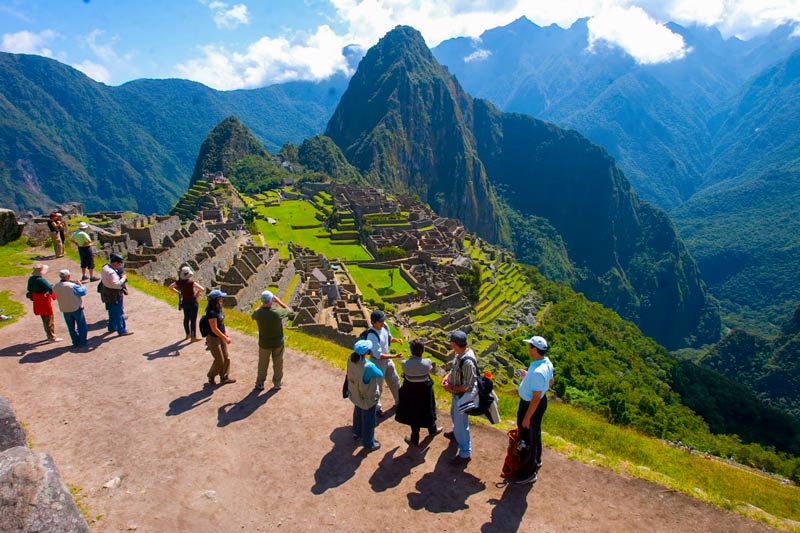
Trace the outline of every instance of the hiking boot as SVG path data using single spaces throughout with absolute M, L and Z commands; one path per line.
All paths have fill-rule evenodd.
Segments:
M 228 384 L 236 383 L 236 379 L 228 377 L 229 376 L 223 376 L 225 377 L 221 377 L 220 383 L 221 385 Z
M 216 377 L 209 377 L 207 381 L 206 386 L 213 387 L 217 385 L 215 378 Z
M 89 278 L 90 283 L 91 282 L 95 282 L 100 280 L 100 278 L 92 276 L 92 277 Z
M 262 384 L 256 383 L 254 387 L 255 390 L 262 391 L 264 390 L 264 385 Z
M 373 444 L 371 447 L 367 448 L 367 451 L 371 452 L 380 449 L 381 445 L 380 442 L 376 441 L 375 440 Z
M 459 455 L 457 455 L 450 460 L 450 464 L 456 466 L 465 466 L 471 461 L 471 457 L 463 457 Z
M 405 438 L 404 436 L 404 441 L 408 444 L 412 446 L 418 446 L 419 444 L 419 438 L 418 436 L 415 438 L 411 436 L 406 436 Z
M 434 436 L 439 434 L 443 431 L 443 427 L 442 426 L 438 426 L 440 427 L 437 427 L 429 429 L 429 432 L 428 432 L 430 436 Z
M 134 332 L 132 331 L 126 331 L 118 334 L 120 335 L 118 336 L 126 336 L 134 334 Z
M 198 337 L 191 337 L 191 338 L 190 342 L 194 343 L 202 340 L 202 338 Z
M 281 384 L 274 384 L 272 388 L 277 391 L 277 390 L 281 390 L 282 386 Z
M 80 279 L 81 282 L 86 281 L 89 279 L 86 275 L 83 275 Z
M 444 437 L 450 440 L 455 440 L 455 438 L 454 431 L 447 431 L 443 433 L 443 435 Z
M 515 481 L 515 484 L 523 485 L 527 484 L 531 484 L 535 483 L 538 479 L 538 475 L 535 471 L 532 475 L 526 478 Z
M 63 338 L 57 337 L 49 339 L 50 344 L 51 343 L 54 343 L 63 341 Z

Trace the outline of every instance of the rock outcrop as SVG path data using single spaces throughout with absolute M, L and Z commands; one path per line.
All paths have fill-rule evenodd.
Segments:
M 22 234 L 22 227 L 18 222 L 14 211 L 7 209 L 0 208 L 0 246 L 17 239 Z

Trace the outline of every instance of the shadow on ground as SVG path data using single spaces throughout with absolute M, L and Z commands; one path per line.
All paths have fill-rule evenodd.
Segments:
M 223 405 L 218 408 L 218 420 L 217 427 L 224 427 L 231 423 L 240 421 L 246 419 L 278 392 L 278 390 L 273 388 L 261 395 L 261 391 L 254 389 L 240 401 L 235 403 L 228 403 Z
M 425 462 L 425 458 L 428 452 L 429 448 L 409 447 L 404 454 L 395 456 L 400 447 L 396 447 L 386 453 L 380 462 L 377 469 L 370 478 L 369 482 L 372 488 L 376 492 L 382 492 L 398 486 L 404 478 L 410 474 L 414 467 L 421 465 Z
M 522 519 L 526 512 L 528 505 L 527 498 L 529 493 L 535 484 L 517 485 L 513 484 L 507 485 L 500 499 L 493 499 L 489 500 L 490 504 L 494 505 L 491 515 L 491 520 L 481 526 L 481 533 L 499 533 L 514 532 L 519 529 Z
M 351 426 L 345 426 L 334 429 L 329 438 L 333 443 L 333 447 L 322 459 L 319 466 L 314 475 L 315 482 L 310 491 L 316 495 L 322 494 L 328 490 L 339 486 L 352 478 L 363 460 L 369 452 L 360 447 L 360 440 L 354 440 Z M 354 453 L 355 449 L 359 449 L 358 453 Z
M 170 402 L 169 407 L 166 413 L 166 416 L 174 416 L 179 415 L 207 402 L 213 393 L 213 388 L 205 385 L 202 389 L 180 397 Z
M 450 513 L 469 508 L 465 501 L 472 495 L 484 491 L 486 487 L 482 481 L 465 470 L 463 466 L 459 467 L 451 465 L 450 461 L 456 454 L 457 447 L 455 441 L 451 441 L 450 445 L 440 455 L 433 471 L 426 474 L 414 485 L 417 491 L 407 494 L 409 505 L 414 511 L 423 509 L 433 513 Z

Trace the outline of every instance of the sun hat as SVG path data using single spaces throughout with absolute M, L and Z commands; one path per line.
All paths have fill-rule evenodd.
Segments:
M 266 290 L 261 293 L 261 301 L 266 304 L 267 304 L 271 303 L 274 297 L 273 293 L 268 290 Z
M 207 298 L 210 299 L 214 299 L 223 298 L 227 296 L 228 296 L 228 294 L 218 289 L 215 289 L 208 293 Z
M 535 347 L 541 352 L 544 352 L 548 350 L 548 343 L 543 337 L 539 336 L 533 336 L 528 339 L 524 339 L 523 342 L 530 344 Z
M 47 264 L 37 263 L 33 265 L 32 270 L 32 274 L 41 276 L 47 273 L 49 269 L 49 267 Z
M 71 272 L 67 269 L 63 269 L 59 271 L 59 276 L 61 280 L 65 280 L 71 276 Z
M 460 330 L 455 330 L 457 331 L 451 332 L 448 336 L 448 341 L 453 342 L 458 346 L 463 347 L 467 345 L 467 334 Z
M 90 228 L 89 227 L 89 226 L 86 222 L 82 221 L 78 224 L 78 228 L 82 230 Z
M 354 351 L 359 355 L 364 355 L 372 349 L 372 342 L 365 340 L 358 340 L 354 346 Z
M 189 266 L 183 266 L 180 270 L 179 274 L 179 278 L 182 280 L 187 280 L 195 274 Z

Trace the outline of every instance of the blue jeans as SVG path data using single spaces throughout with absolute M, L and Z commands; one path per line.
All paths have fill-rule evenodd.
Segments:
M 87 344 L 87 326 L 83 307 L 73 312 L 67 312 L 63 313 L 73 346 L 83 345 Z
M 458 455 L 463 458 L 471 457 L 471 441 L 469 420 L 469 416 L 465 413 L 460 413 L 457 408 L 459 396 L 453 393 L 451 407 L 451 416 L 453 423 L 453 430 L 455 438 L 458 444 L 459 451 Z
M 362 409 L 354 405 L 353 420 L 353 433 L 361 438 L 363 446 L 368 449 L 374 447 L 375 443 L 374 436 L 374 432 L 376 424 L 376 406 L 366 409 Z
M 127 333 L 126 325 L 123 313 L 123 299 L 121 296 L 116 303 L 111 303 L 107 304 L 108 316 L 108 331 L 110 332 L 117 331 L 118 334 L 122 334 Z

